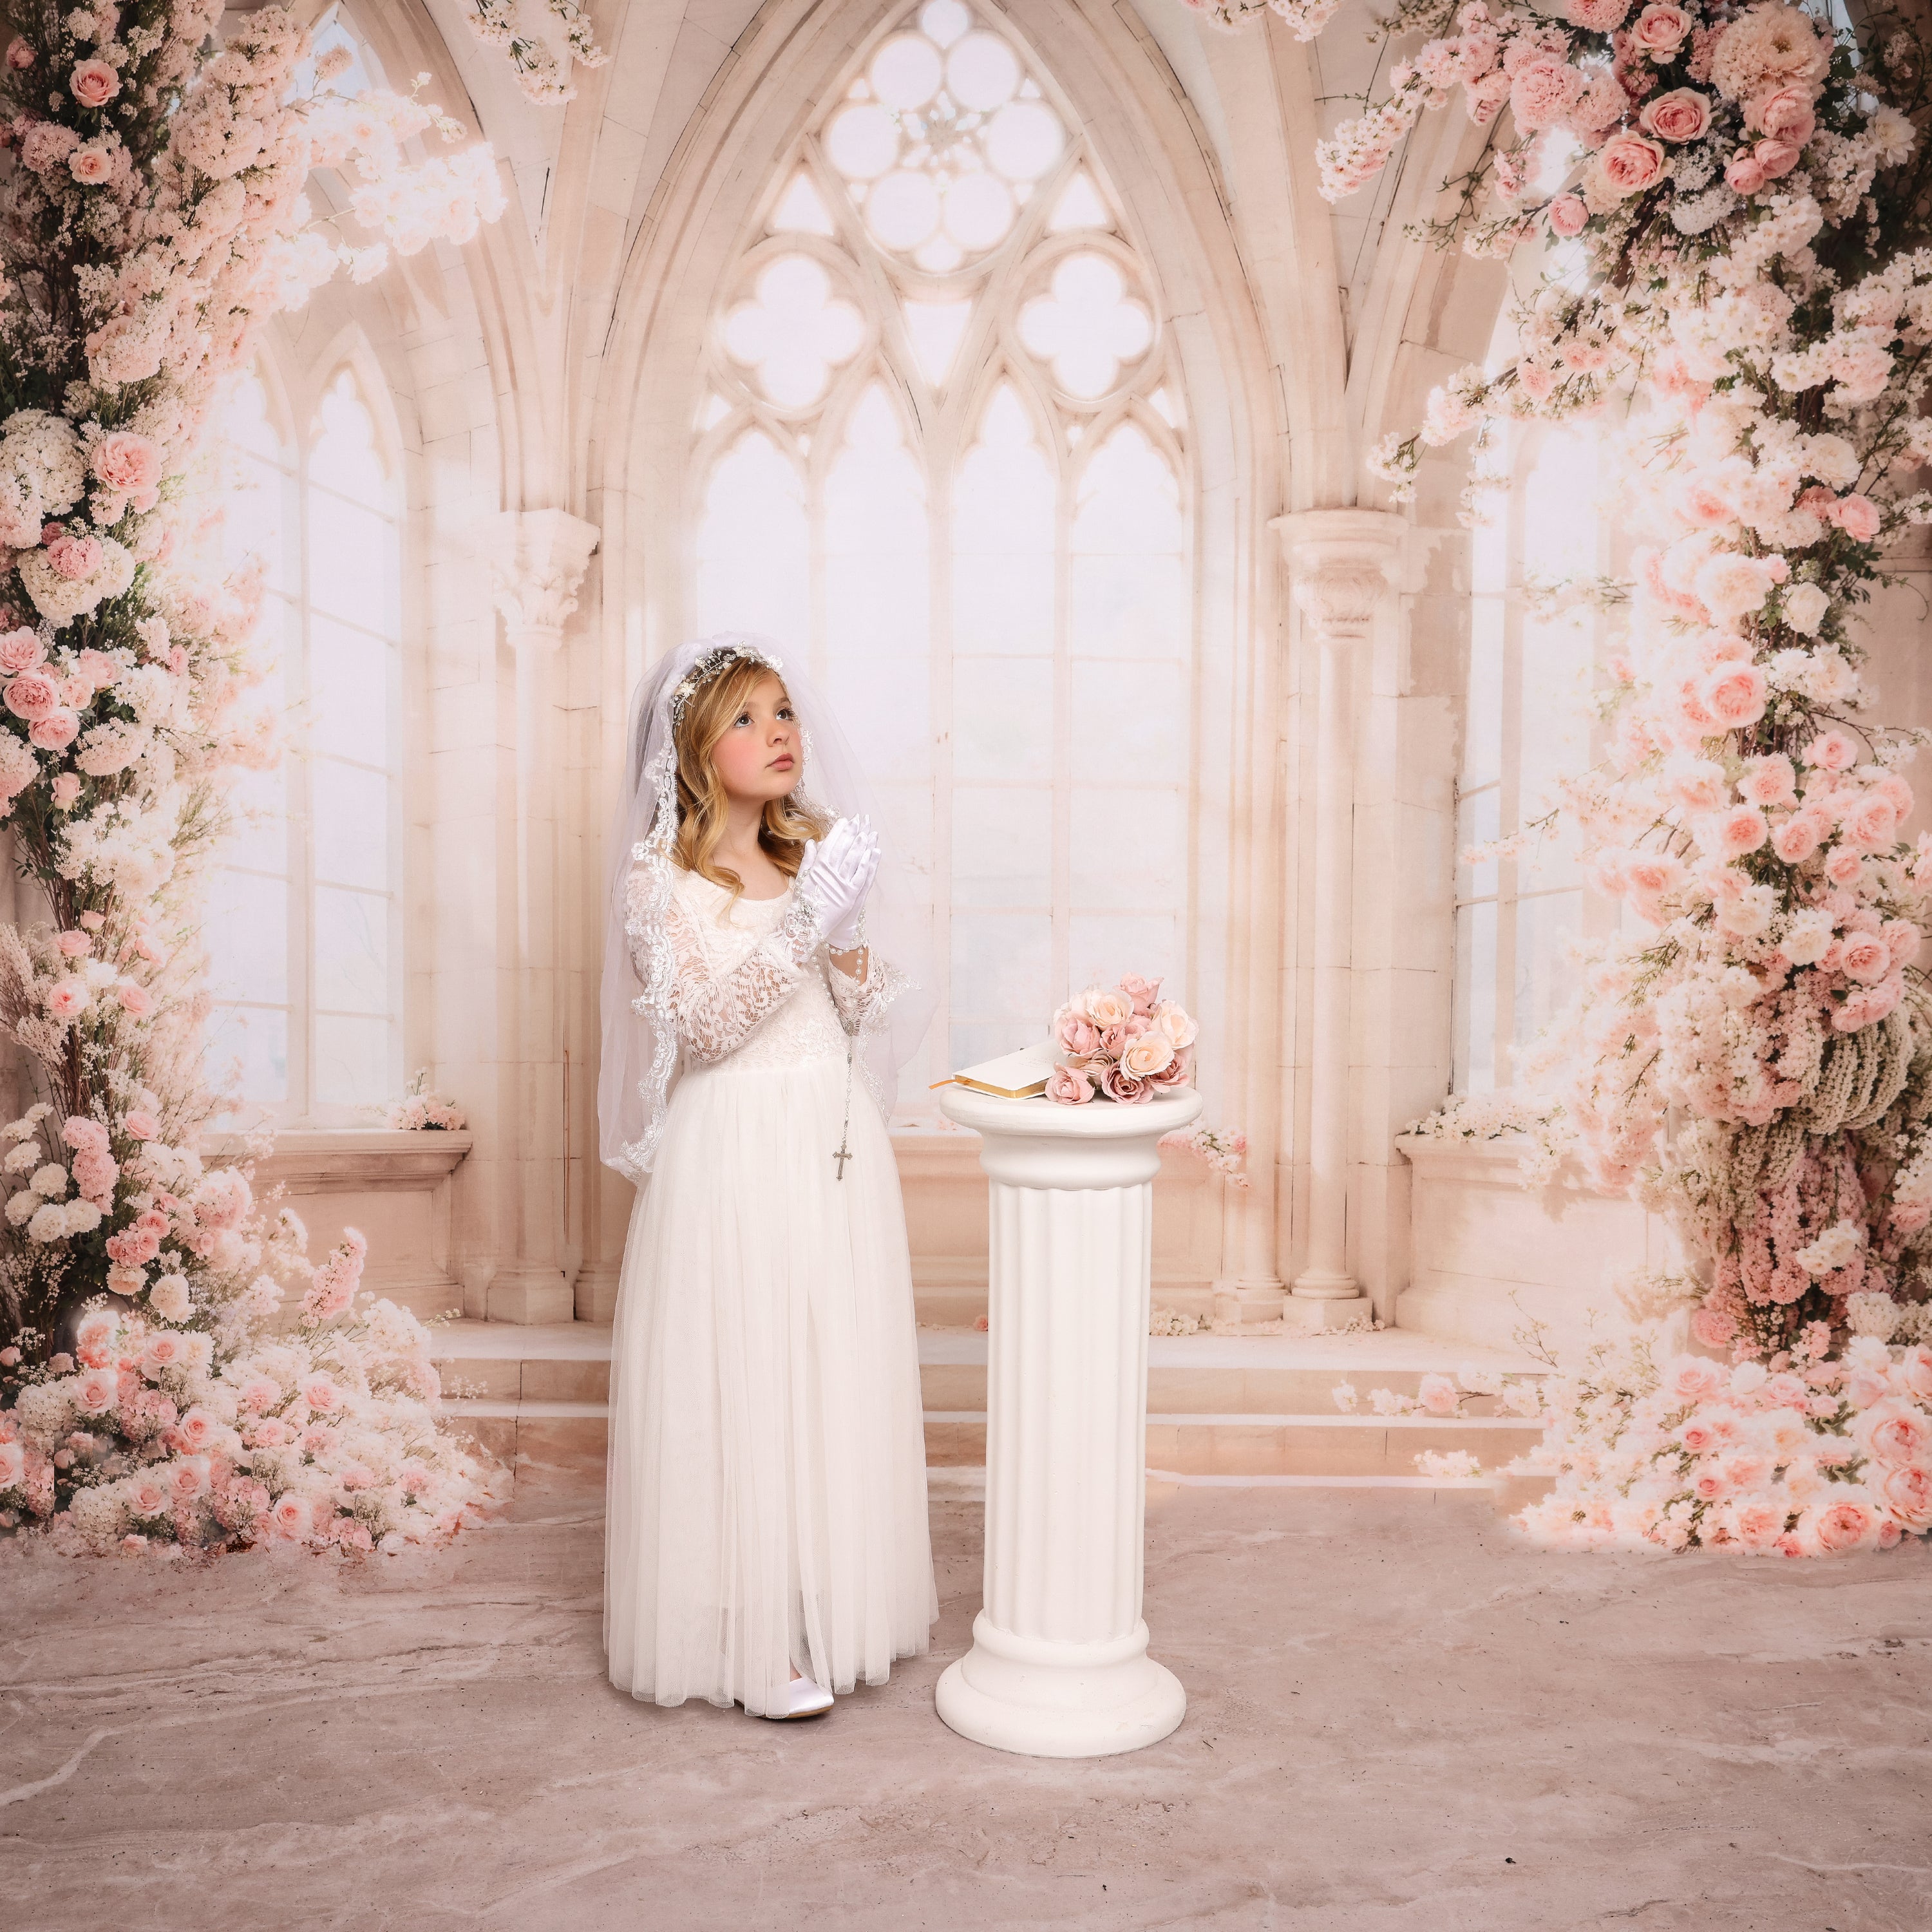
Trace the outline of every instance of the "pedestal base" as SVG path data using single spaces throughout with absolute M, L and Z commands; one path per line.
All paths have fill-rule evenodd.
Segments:
M 974 1647 L 944 1672 L 935 1691 L 938 1713 L 950 1728 L 976 1742 L 1018 1754 L 1072 1758 L 1118 1754 L 1150 1745 L 1173 1732 L 1186 1714 L 1186 1694 L 1177 1678 L 1147 1655 L 1148 1631 L 1144 1621 L 1125 1637 L 1108 1642 L 1058 1642 L 1016 1635 L 992 1627 L 982 1610 L 975 1619 Z

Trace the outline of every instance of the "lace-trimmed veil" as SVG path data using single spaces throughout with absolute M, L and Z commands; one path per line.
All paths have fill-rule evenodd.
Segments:
M 857 1065 L 882 1112 L 889 1116 L 900 1070 L 916 1048 L 934 1011 L 929 912 L 891 824 L 878 809 L 859 761 L 802 670 L 768 637 L 726 632 L 684 644 L 648 673 L 634 698 L 628 725 L 624 792 L 614 828 L 600 1005 L 602 1036 L 598 1090 L 601 1160 L 636 1181 L 651 1167 L 679 1049 L 672 1002 L 676 964 L 664 921 L 677 868 L 672 853 L 677 819 L 672 702 L 679 686 L 694 669 L 700 679 L 746 658 L 767 664 L 782 677 L 801 727 L 803 770 L 791 797 L 832 818 L 869 814 L 880 840 L 881 864 L 865 914 L 877 994 L 868 1006 L 878 1017 L 860 1036 Z M 627 889 L 634 866 L 644 868 L 644 886 L 634 902 Z M 633 963 L 632 941 L 647 970 L 642 981 Z

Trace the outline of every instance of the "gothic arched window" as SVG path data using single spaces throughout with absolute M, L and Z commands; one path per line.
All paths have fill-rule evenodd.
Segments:
M 1188 888 L 1194 638 L 1188 476 L 1180 374 L 1124 210 L 1064 100 L 1000 16 L 952 0 L 927 0 L 898 20 L 822 106 L 765 193 L 756 231 L 722 290 L 710 333 L 693 478 L 691 634 L 735 627 L 766 631 L 802 651 L 846 723 L 928 878 L 945 999 L 928 1067 L 908 1075 L 903 1102 L 952 1067 L 1039 1037 L 1054 1004 L 1094 976 L 1178 968 Z
M 233 796 L 240 812 L 236 835 L 218 856 L 206 923 L 215 1002 L 208 1049 L 211 1071 L 224 1078 L 239 1060 L 241 1097 L 285 1122 L 344 1122 L 399 1090 L 401 1055 L 399 746 L 400 610 L 399 475 L 357 374 L 343 366 L 324 385 L 301 434 L 284 424 L 263 373 L 248 371 L 232 386 L 215 452 L 224 487 L 224 560 L 231 567 L 259 558 L 266 583 L 256 656 L 287 725 L 288 753 L 278 771 L 244 778 Z

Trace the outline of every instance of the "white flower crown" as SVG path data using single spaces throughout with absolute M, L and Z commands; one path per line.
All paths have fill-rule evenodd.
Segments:
M 751 662 L 762 664 L 774 672 L 782 673 L 782 662 L 747 642 L 736 640 L 716 646 L 698 657 L 674 688 L 670 698 L 670 716 L 675 728 L 690 699 L 698 691 L 734 662 Z

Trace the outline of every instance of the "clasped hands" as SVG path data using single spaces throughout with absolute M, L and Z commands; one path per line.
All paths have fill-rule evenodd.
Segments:
M 849 952 L 861 944 L 860 926 L 864 905 L 877 872 L 880 856 L 879 844 L 868 818 L 839 819 L 822 841 L 807 841 L 796 883 L 798 890 L 817 906 L 826 941 L 834 952 Z

